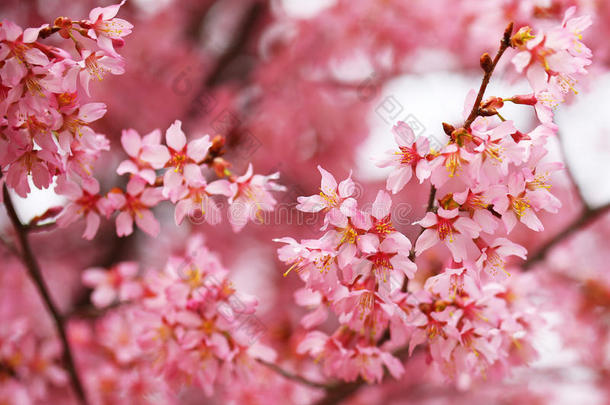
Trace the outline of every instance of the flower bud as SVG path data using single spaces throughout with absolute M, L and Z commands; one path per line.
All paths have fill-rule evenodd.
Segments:
M 491 58 L 488 53 L 484 53 L 481 57 L 480 60 L 480 64 L 483 70 L 487 73 L 489 73 L 493 68 L 493 62 Z
M 503 99 L 499 97 L 490 97 L 481 104 L 481 108 L 489 108 L 498 109 L 503 107 L 504 103 Z
M 533 105 L 535 105 L 538 101 L 534 94 L 530 94 L 528 95 L 518 95 L 514 96 L 508 100 L 516 104 Z
M 451 136 L 452 133 L 455 129 L 455 127 L 450 124 L 443 122 L 442 124 L 444 132 L 449 136 Z

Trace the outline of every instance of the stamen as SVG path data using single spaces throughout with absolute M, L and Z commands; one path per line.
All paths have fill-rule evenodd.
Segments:
M 529 200 L 525 197 L 521 197 L 519 198 L 514 198 L 512 204 L 513 210 L 518 217 L 522 217 L 525 213 L 531 206 L 530 207 Z

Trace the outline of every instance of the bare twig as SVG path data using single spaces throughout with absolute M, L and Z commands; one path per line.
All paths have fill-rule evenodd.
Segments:
M 65 329 L 64 320 L 52 298 L 41 272 L 40 268 L 29 243 L 27 231 L 27 226 L 23 225 L 17 215 L 7 188 L 5 184 L 3 189 L 4 199 L 4 203 L 8 215 L 17 235 L 21 249 L 21 258 L 45 305 L 52 317 L 63 348 L 63 359 L 77 397 L 82 404 L 87 404 L 85 393 L 77 372 Z
M 260 359 L 259 358 L 258 362 L 263 365 L 287 379 L 297 382 L 301 384 L 316 388 L 329 390 L 334 388 L 336 384 L 327 384 L 311 381 L 299 375 L 290 372 L 283 369 L 277 365 Z
M 523 263 L 523 268 L 526 270 L 532 267 L 536 263 L 544 259 L 549 251 L 558 244 L 583 228 L 589 225 L 601 216 L 610 211 L 610 202 L 604 205 L 593 209 L 586 208 L 579 217 L 574 220 L 559 233 L 549 240 Z
M 31 225 L 24 225 L 24 230 L 27 232 L 40 232 L 51 231 L 55 229 L 57 224 L 54 222 L 50 222 L 48 223 L 43 224 L 37 225 L 39 224 Z
M 437 190 L 432 184 L 429 193 L 428 201 L 427 205 L 426 212 L 432 212 L 434 208 L 434 206 L 436 195 Z M 415 245 L 417 241 L 417 240 L 421 235 L 424 232 L 425 228 L 420 226 L 420 230 L 418 235 L 414 242 L 409 254 L 409 257 L 411 261 L 415 261 Z
M 469 115 L 464 124 L 463 128 L 468 129 L 477 116 L 479 115 L 481 102 L 484 96 L 485 91 L 489 83 L 495 68 L 503 54 L 510 45 L 510 41 L 513 29 L 513 23 L 511 22 L 507 27 L 504 33 L 499 50 L 490 65 L 485 67 L 485 73 L 478 93 L 475 102 Z
M 266 7 L 264 3 L 258 2 L 254 2 L 246 12 L 239 31 L 235 35 L 231 43 L 218 59 L 215 64 L 214 69 L 208 74 L 198 92 L 193 99 L 197 100 L 211 88 L 222 82 L 222 76 L 227 68 L 244 50 L 256 27 L 258 22 Z M 193 108 L 188 113 L 188 118 L 193 118 L 197 113 L 197 109 Z
M 589 204 L 585 198 L 581 188 L 577 181 L 571 168 L 568 162 L 567 156 L 567 152 L 566 147 L 563 141 L 563 137 L 558 134 L 560 151 L 562 155 L 565 166 L 565 172 L 568 177 L 578 196 L 581 203 L 582 203 L 586 210 L 592 210 Z

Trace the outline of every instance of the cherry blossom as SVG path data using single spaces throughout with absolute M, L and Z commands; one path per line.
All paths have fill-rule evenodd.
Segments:
M 394 139 L 399 148 L 399 151 L 387 151 L 386 158 L 377 162 L 377 167 L 385 167 L 392 166 L 394 169 L 387 179 L 387 189 L 391 191 L 395 194 L 402 190 L 411 178 L 414 170 L 421 184 L 430 174 L 429 164 L 426 157 L 429 152 L 429 143 L 427 139 L 423 137 L 416 137 L 411 128 L 405 122 L 399 122 L 393 129 Z

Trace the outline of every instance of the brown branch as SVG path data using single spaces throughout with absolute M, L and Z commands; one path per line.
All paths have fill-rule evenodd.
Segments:
M 52 231 L 57 228 L 56 227 L 56 222 L 48 222 L 50 223 L 40 224 L 34 224 L 24 225 L 24 230 L 27 232 L 39 232 Z
M 216 86 L 222 81 L 222 77 L 227 67 L 242 54 L 252 35 L 259 19 L 263 15 L 266 8 L 266 4 L 259 2 L 254 2 L 246 12 L 239 31 L 234 37 L 231 43 L 218 59 L 215 64 L 214 68 L 208 75 L 193 100 L 197 100 L 205 94 L 209 88 Z M 187 114 L 188 118 L 193 118 L 197 113 L 197 108 L 193 108 Z
M 593 209 L 585 208 L 581 215 L 575 219 L 567 226 L 564 229 L 549 240 L 523 263 L 523 268 L 526 270 L 530 269 L 535 263 L 543 260 L 551 249 L 578 231 L 588 226 L 601 216 L 610 211 L 610 203 L 609 203 Z
M 340 384 L 333 388 L 328 390 L 324 398 L 315 403 L 315 405 L 334 405 L 339 403 L 343 400 L 349 397 L 361 388 L 365 383 L 361 378 L 354 382 Z
M 258 362 L 263 365 L 287 379 L 291 380 L 310 387 L 315 388 L 330 390 L 334 388 L 336 384 L 327 384 L 311 381 L 299 375 L 290 372 L 283 369 L 277 365 L 260 359 L 258 359 Z
M 8 215 L 17 235 L 21 249 L 21 258 L 45 305 L 52 317 L 63 348 L 63 359 L 77 397 L 82 404 L 87 404 L 85 393 L 77 372 L 65 329 L 64 320 L 51 296 L 42 274 L 41 270 L 32 250 L 28 239 L 27 226 L 23 225 L 18 217 L 5 184 L 3 190 L 4 203 Z
M 434 204 L 436 196 L 437 189 L 432 185 L 431 184 L 426 211 L 426 213 L 428 212 L 432 212 L 434 208 Z M 412 261 L 416 260 L 415 259 L 415 245 L 417 241 L 423 232 L 424 232 L 425 228 L 420 226 L 420 230 L 418 235 L 409 253 L 409 259 Z
M 589 204 L 585 198 L 581 188 L 577 181 L 571 168 L 568 162 L 566 147 L 561 137 L 558 132 L 559 146 L 561 155 L 562 155 L 565 166 L 565 172 L 568 178 L 572 184 L 578 196 L 581 203 L 582 203 L 586 210 L 592 210 Z
M 480 107 L 484 94 L 492 76 L 494 70 L 503 54 L 510 45 L 510 41 L 513 29 L 513 23 L 511 22 L 506 28 L 498 51 L 491 64 L 487 64 L 481 63 L 485 71 L 485 73 L 478 93 L 475 102 L 469 115 L 464 124 L 463 128 L 468 129 L 472 123 L 479 115 L 480 111 Z M 483 56 L 489 58 L 487 54 Z

